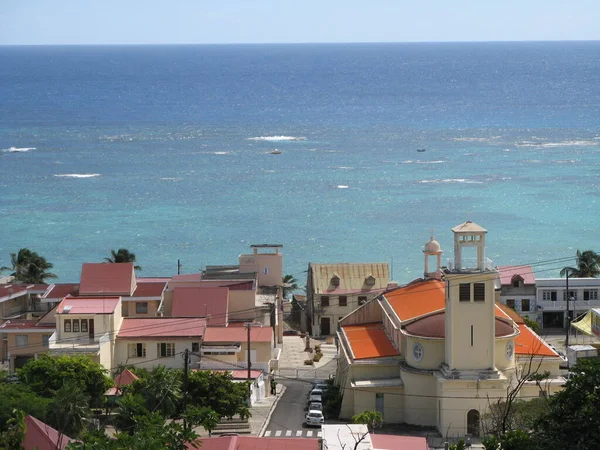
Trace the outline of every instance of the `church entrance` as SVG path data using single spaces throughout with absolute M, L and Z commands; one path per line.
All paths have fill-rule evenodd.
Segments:
M 467 417 L 467 433 L 474 437 L 478 437 L 480 433 L 479 428 L 480 430 L 480 415 L 478 411 L 473 409 L 468 412 Z

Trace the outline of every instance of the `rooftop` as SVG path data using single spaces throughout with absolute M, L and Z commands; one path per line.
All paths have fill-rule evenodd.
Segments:
M 79 292 L 79 283 L 58 283 L 49 286 L 41 298 L 47 301 L 53 301 L 51 300 L 59 301 L 68 295 L 73 296 L 78 296 Z
M 235 327 L 207 327 L 204 339 L 204 343 L 218 343 L 245 342 L 248 340 L 246 327 L 233 326 Z M 251 327 L 250 340 L 252 342 L 271 342 L 273 338 L 273 331 L 271 327 L 261 327 L 256 326 Z
M 445 309 L 445 282 L 433 279 L 412 283 L 384 294 L 385 298 L 401 320 L 404 321 L 416 318 L 420 316 Z
M 25 438 L 22 445 L 26 449 L 49 450 L 63 450 L 73 440 L 67 436 L 61 434 L 56 430 L 43 422 L 29 415 L 25 417 L 25 423 L 26 427 Z
M 220 436 L 222 437 L 201 438 L 201 450 L 319 450 L 319 440 L 315 438 L 277 438 L 249 436 Z M 188 445 L 189 450 L 196 448 Z
M 133 297 L 138 297 L 146 298 L 151 297 L 160 298 L 165 290 L 167 283 L 166 281 L 140 281 L 138 278 L 137 283 L 135 290 L 131 295 Z
M 518 324 L 518 326 L 520 333 L 515 339 L 515 354 L 520 355 L 531 355 L 549 357 L 557 357 L 558 355 L 547 343 L 528 327 L 524 324 Z
M 529 265 L 522 265 L 520 266 L 499 266 L 497 269 L 500 275 L 501 285 L 512 285 L 515 276 L 519 276 L 523 279 L 523 283 L 532 285 L 535 284 L 535 276 L 532 267 Z
M 387 263 L 351 263 L 321 264 L 309 263 L 309 271 L 312 277 L 313 287 L 314 292 L 318 294 L 335 293 L 347 293 L 370 292 L 380 290 L 385 290 L 389 281 L 389 267 Z M 373 277 L 373 284 L 366 283 L 369 276 Z M 332 282 L 337 278 L 336 283 Z
M 400 354 L 389 339 L 382 323 L 371 323 L 373 324 L 355 325 L 348 325 L 342 327 L 352 351 L 355 360 L 396 356 Z
M 46 331 L 55 329 L 56 327 L 54 323 L 39 323 L 38 320 L 9 320 L 0 325 L 0 330 L 3 332 L 29 330 L 42 331 Z
M 131 295 L 132 291 L 135 287 L 135 280 L 134 267 L 133 263 L 83 263 L 82 268 L 79 290 L 81 295 Z
M 206 327 L 206 320 L 202 318 L 167 318 L 157 317 L 155 318 L 125 318 L 119 331 L 117 337 L 120 339 L 134 339 L 177 338 L 181 339 L 188 338 L 198 338 L 204 335 Z
M 60 303 L 57 308 L 56 313 L 61 314 L 69 314 L 73 315 L 78 314 L 113 314 L 120 302 L 120 297 L 94 297 L 90 298 L 82 297 L 65 297 Z
M 229 295 L 229 289 L 226 287 L 175 287 L 173 297 L 171 315 L 174 317 L 206 317 L 211 316 L 209 321 L 211 325 L 225 326 L 227 322 L 227 318 Z
M 469 220 L 452 228 L 453 233 L 478 233 L 480 232 L 487 233 L 487 230 L 475 223 Z
M 441 311 L 434 314 L 426 316 L 408 324 L 404 329 L 410 334 L 415 336 L 445 339 L 445 311 Z M 513 325 L 509 323 L 508 319 L 502 319 L 496 316 L 495 321 L 495 337 L 511 336 L 514 332 Z

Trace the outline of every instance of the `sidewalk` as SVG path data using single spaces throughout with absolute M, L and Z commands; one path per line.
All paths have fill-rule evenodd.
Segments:
M 305 339 L 298 336 L 284 336 L 283 341 L 282 350 L 279 362 L 279 369 L 317 369 L 323 366 L 337 357 L 337 350 L 335 344 L 326 344 L 324 340 L 310 339 L 310 347 L 314 349 L 315 345 L 320 345 L 323 356 L 319 362 L 314 362 L 313 365 L 306 365 L 303 361 L 314 358 L 314 353 L 308 353 L 304 351 L 306 344 Z

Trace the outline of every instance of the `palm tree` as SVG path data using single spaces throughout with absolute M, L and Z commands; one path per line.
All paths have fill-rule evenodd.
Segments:
M 582 252 L 577 249 L 576 258 L 576 267 L 565 267 L 560 272 L 561 277 L 568 274 L 569 277 L 580 278 L 594 278 L 600 276 L 600 255 L 592 250 L 586 250 Z
M 73 381 L 65 381 L 62 387 L 55 392 L 53 400 L 48 406 L 50 425 L 54 426 L 60 433 L 74 438 L 78 437 L 85 428 L 91 417 L 91 412 L 89 408 L 89 398 L 82 389 L 79 384 Z
M 288 274 L 283 277 L 283 287 L 282 289 L 284 298 L 287 298 L 289 294 L 290 293 L 298 289 L 299 287 L 297 283 L 298 282 L 293 275 Z
M 47 278 L 57 278 L 56 275 L 46 271 L 53 267 L 53 264 L 47 262 L 45 258 L 34 252 L 26 248 L 22 248 L 16 253 L 10 253 L 11 267 L 1 267 L 0 272 L 5 271 L 12 271 L 11 276 L 14 276 L 16 282 L 36 284 L 43 284 Z
M 130 252 L 124 248 L 119 248 L 115 253 L 115 250 L 111 250 L 111 257 L 105 258 L 105 262 L 112 263 L 136 263 L 136 255 Z M 142 267 L 138 265 L 134 265 L 134 270 L 142 270 Z

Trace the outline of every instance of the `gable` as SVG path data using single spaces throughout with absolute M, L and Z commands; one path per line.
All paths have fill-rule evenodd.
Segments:
M 135 289 L 136 283 L 133 263 L 83 263 L 82 268 L 79 290 L 79 295 L 83 296 L 90 295 L 115 295 L 130 296 Z

